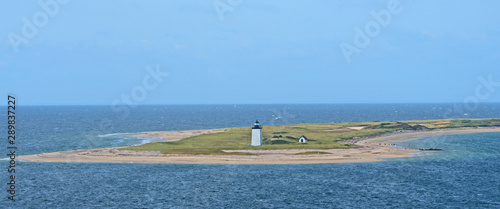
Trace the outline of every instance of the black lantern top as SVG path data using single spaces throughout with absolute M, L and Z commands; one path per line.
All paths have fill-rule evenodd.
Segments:
M 256 122 L 255 122 L 253 127 L 252 125 L 252 129 L 262 129 L 262 127 L 258 121 L 257 119 Z

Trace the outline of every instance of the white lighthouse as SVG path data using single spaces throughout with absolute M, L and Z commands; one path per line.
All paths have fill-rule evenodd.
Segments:
M 252 127 L 252 137 L 251 146 L 261 146 L 262 144 L 262 127 L 257 120 Z

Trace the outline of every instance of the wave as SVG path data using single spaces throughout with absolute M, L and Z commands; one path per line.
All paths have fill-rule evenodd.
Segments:
M 97 135 L 97 137 L 102 138 L 114 136 L 118 136 L 123 135 L 121 136 L 125 135 L 129 135 L 132 133 L 110 133 L 112 134 L 107 134 Z
M 107 137 L 116 136 L 132 136 L 137 134 L 150 133 L 155 131 L 143 131 L 141 132 L 125 133 L 115 133 L 105 134 L 97 135 L 97 137 L 103 138 Z

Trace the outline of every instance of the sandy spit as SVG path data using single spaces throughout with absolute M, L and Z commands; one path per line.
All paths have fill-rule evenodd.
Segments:
M 91 162 L 136 163 L 179 163 L 202 164 L 313 164 L 336 163 L 350 163 L 379 161 L 388 158 L 394 158 L 409 157 L 415 154 L 419 150 L 413 150 L 394 147 L 390 144 L 397 142 L 429 136 L 439 135 L 473 133 L 494 132 L 500 132 L 500 127 L 493 128 L 470 128 L 448 129 L 425 131 L 415 131 L 397 132 L 376 137 L 359 139 L 349 142 L 357 146 L 356 148 L 348 149 L 308 150 L 238 150 L 226 152 L 246 152 L 256 154 L 256 155 L 172 155 L 164 155 L 156 151 L 138 151 L 118 150 L 118 147 L 76 150 L 48 153 L 18 157 L 20 160 L 31 161 L 60 162 Z M 174 141 L 191 136 L 207 133 L 221 132 L 224 129 L 210 129 L 206 130 L 173 131 L 161 132 L 139 133 L 134 135 L 141 137 L 151 137 L 168 139 L 168 141 Z M 318 154 L 296 155 L 297 153 L 306 152 L 328 152 L 332 154 Z

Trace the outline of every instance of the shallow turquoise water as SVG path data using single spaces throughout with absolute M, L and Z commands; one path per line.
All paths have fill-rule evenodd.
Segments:
M 456 159 L 481 159 L 494 158 L 498 156 L 500 152 L 499 146 L 500 140 L 499 133 L 470 133 L 472 134 L 440 135 L 420 138 L 396 143 L 397 146 L 400 146 L 413 149 L 426 148 L 439 148 L 444 150 L 442 151 L 428 151 L 418 152 L 419 159 L 447 159 L 451 160 Z
M 369 163 L 309 165 L 201 165 L 110 163 L 49 163 L 19 162 L 17 175 L 18 199 L 15 203 L 7 201 L 6 192 L 1 195 L 0 208 L 206 208 L 440 208 L 500 208 L 500 133 L 482 133 L 426 137 L 397 144 L 409 148 L 433 147 L 445 149 L 441 152 L 421 152 L 414 157 Z M 29 107 L 20 112 L 19 143 L 20 151 L 28 154 L 82 148 L 124 145 L 142 143 L 141 139 L 125 137 L 113 133 L 165 130 L 174 130 L 247 126 L 243 118 L 248 118 L 248 125 L 258 118 L 264 124 L 281 124 L 307 122 L 361 121 L 364 116 L 370 120 L 394 120 L 439 118 L 439 108 L 445 109 L 446 105 L 428 105 L 362 106 L 356 105 L 324 106 L 277 106 L 212 106 L 142 107 L 132 112 L 128 119 L 115 121 L 113 130 L 104 131 L 94 126 L 102 117 L 113 118 L 113 113 L 106 107 L 91 106 L 75 107 Z M 500 105 L 493 105 L 474 114 L 470 117 L 500 117 L 495 109 Z M 6 169 L 0 171 L 0 182 L 7 182 Z M 7 161 L 0 161 L 0 166 L 6 168 Z M 145 118 L 156 118 L 152 124 Z M 2 183 L 2 191 L 6 191 L 6 184 Z

